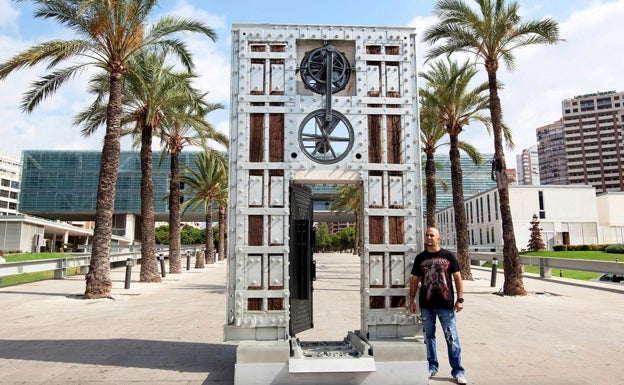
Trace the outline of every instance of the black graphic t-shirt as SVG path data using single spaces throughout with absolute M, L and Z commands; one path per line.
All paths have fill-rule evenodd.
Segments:
M 421 286 L 419 297 L 419 306 L 422 308 L 435 309 L 453 309 L 455 301 L 452 275 L 459 270 L 459 264 L 453 253 L 445 249 L 441 249 L 437 252 L 431 253 L 425 250 L 416 256 L 412 269 L 411 274 L 420 277 Z

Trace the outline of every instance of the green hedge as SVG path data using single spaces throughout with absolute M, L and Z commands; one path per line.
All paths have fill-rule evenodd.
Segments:
M 606 247 L 605 247 L 604 251 L 608 253 L 611 253 L 624 254 L 624 244 L 613 244 L 615 245 L 610 245 Z
M 553 251 L 607 251 L 607 248 L 614 245 L 606 244 L 585 244 L 581 245 L 557 245 L 553 246 Z M 618 251 L 617 253 L 622 253 L 622 251 Z M 616 253 L 614 250 L 610 252 Z

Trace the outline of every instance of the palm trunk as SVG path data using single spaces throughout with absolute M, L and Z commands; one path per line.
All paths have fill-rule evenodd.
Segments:
M 468 254 L 469 244 L 467 222 L 463 189 L 463 172 L 461 166 L 460 152 L 458 146 L 458 134 L 449 134 L 450 140 L 450 149 L 449 154 L 450 158 L 453 204 L 455 219 L 455 226 L 457 242 L 456 254 L 460 265 L 462 278 L 465 280 L 473 280 L 471 272 L 470 261 Z
M 495 152 L 493 160 L 499 198 L 499 206 L 501 215 L 503 239 L 504 277 L 503 292 L 506 295 L 526 295 L 526 291 L 523 284 L 522 272 L 519 254 L 517 248 L 510 206 L 508 184 L 506 172 L 506 164 L 503 146 L 502 129 L 502 112 L 500 100 L 498 95 L 496 71 L 488 69 L 488 65 L 492 63 L 485 63 L 488 70 L 489 94 L 489 99 L 494 138 L 494 144 Z
M 359 255 L 360 232 L 361 228 L 361 217 L 359 209 L 354 211 L 355 221 L 355 229 L 354 250 L 353 255 Z
M 208 204 L 206 210 L 206 243 L 205 241 L 206 252 L 205 256 L 207 264 L 215 264 L 215 255 L 214 242 L 212 228 L 212 204 Z
M 434 153 L 427 152 L 426 157 L 425 173 L 426 177 L 426 227 L 436 227 L 435 213 L 436 209 L 437 201 L 435 179 L 436 174 Z
M 153 129 L 151 125 L 146 125 L 142 127 L 141 136 L 141 152 L 140 156 L 141 162 L 141 244 L 141 259 L 140 282 L 161 282 L 161 276 L 158 270 L 158 263 L 156 259 L 155 246 L 155 236 L 154 199 L 152 175 L 152 139 Z
M 102 152 L 98 184 L 93 242 L 89 270 L 85 278 L 86 282 L 85 292 L 83 298 L 89 299 L 110 297 L 112 286 L 110 275 L 110 249 L 112 233 L 112 222 L 114 209 L 116 186 L 120 157 L 120 131 L 122 110 L 121 105 L 121 97 L 122 75 L 118 73 L 112 73 L 110 77 L 110 85 L 109 102 L 107 108 L 107 115 L 106 132 Z
M 227 206 L 219 207 L 219 241 L 218 256 L 218 260 L 220 261 L 225 259 L 226 239 L 227 217 Z
M 181 231 L 180 220 L 180 204 L 181 200 L 179 162 L 179 153 L 173 150 L 170 155 L 170 171 L 169 206 L 169 269 L 171 273 L 181 273 L 182 269 L 181 264 L 181 240 L 180 235 Z

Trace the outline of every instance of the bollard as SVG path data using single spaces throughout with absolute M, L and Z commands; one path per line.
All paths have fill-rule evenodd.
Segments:
M 186 253 L 186 269 L 187 271 L 190 270 L 191 258 L 191 253 L 192 252 L 188 251 Z
M 160 261 L 161 270 L 161 274 L 162 278 L 166 277 L 165 265 L 164 256 L 161 252 L 158 257 Z
M 126 265 L 125 284 L 124 288 L 126 289 L 130 289 L 131 276 L 132 270 L 133 262 L 132 258 L 127 258 Z
M 491 287 L 495 287 L 496 286 L 497 272 L 497 268 L 498 262 L 497 258 L 493 258 L 492 263 L 491 277 L 491 281 L 490 285 Z
M 562 277 L 563 277 L 561 268 L 559 271 L 559 276 Z

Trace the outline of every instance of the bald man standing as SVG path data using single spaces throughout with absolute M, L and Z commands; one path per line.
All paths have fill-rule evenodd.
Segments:
M 463 283 L 457 258 L 451 251 L 441 248 L 439 231 L 432 227 L 426 230 L 424 243 L 426 249 L 416 256 L 411 273 L 409 307 L 410 312 L 416 313 L 417 309 L 415 298 L 419 284 L 421 285 L 418 303 L 423 323 L 430 377 L 437 374 L 439 367 L 436 344 L 436 318 L 438 318 L 443 329 L 448 351 L 449 363 L 451 367 L 451 374 L 459 384 L 466 384 L 465 371 L 461 364 L 461 348 L 456 326 L 456 313 L 461 311 L 464 305 L 463 292 Z M 454 295 L 455 289 L 458 295 L 456 301 Z

